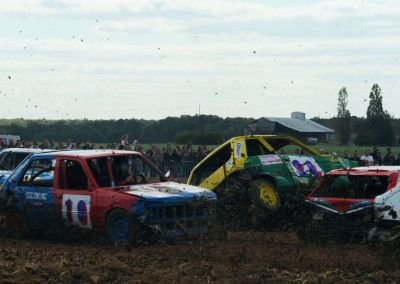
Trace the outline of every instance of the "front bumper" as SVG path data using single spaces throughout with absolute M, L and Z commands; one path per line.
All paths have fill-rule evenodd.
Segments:
M 144 216 L 138 219 L 145 225 L 160 233 L 164 238 L 174 238 L 187 235 L 202 235 L 207 234 L 210 222 L 215 218 L 216 212 L 216 200 L 191 200 L 193 201 L 182 203 L 145 203 Z

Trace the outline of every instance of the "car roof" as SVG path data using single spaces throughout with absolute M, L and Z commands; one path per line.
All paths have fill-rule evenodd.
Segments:
M 8 148 L 1 150 L 0 154 L 1 153 L 5 152 L 22 153 L 41 153 L 46 152 L 53 151 L 55 150 L 47 149 L 43 149 L 25 148 Z
M 400 166 L 371 166 L 367 167 L 359 167 L 348 169 L 339 169 L 333 170 L 327 174 L 332 175 L 344 175 L 348 174 L 357 175 L 371 175 L 375 174 L 388 175 L 394 172 L 396 172 L 400 174 Z
M 138 155 L 142 155 L 141 153 L 134 151 L 119 150 L 105 149 L 99 149 L 95 150 L 70 150 L 56 151 L 49 153 L 41 153 L 33 155 L 36 157 L 44 156 L 48 157 L 50 155 L 49 154 L 54 157 L 58 156 L 67 157 L 82 157 L 86 158 L 91 157 L 98 157 L 114 155 L 114 156 L 131 154 Z

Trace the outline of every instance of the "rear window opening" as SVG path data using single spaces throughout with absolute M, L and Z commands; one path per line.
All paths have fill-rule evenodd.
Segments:
M 387 190 L 389 183 L 389 176 L 375 176 L 349 175 L 345 176 L 335 175 L 331 175 L 326 177 L 320 188 L 311 195 L 314 197 L 339 198 L 356 199 L 373 199 L 377 196 L 383 194 Z

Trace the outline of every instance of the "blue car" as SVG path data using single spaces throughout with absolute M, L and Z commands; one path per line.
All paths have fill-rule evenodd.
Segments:
M 17 167 L 25 158 L 32 154 L 45 152 L 50 150 L 33 149 L 27 148 L 8 148 L 0 151 L 0 188 L 5 181 Z
M 128 244 L 154 233 L 166 238 L 172 238 L 188 235 L 201 235 L 207 233 L 208 223 L 215 217 L 217 196 L 211 191 L 195 186 L 173 182 L 143 155 L 139 152 L 111 150 L 78 150 L 76 151 L 57 151 L 34 154 L 23 161 L 5 182 L 0 192 L 0 213 L 6 218 L 6 224 L 10 229 L 20 231 L 26 228 L 45 230 L 53 224 L 62 224 L 97 231 L 106 235 L 114 244 Z

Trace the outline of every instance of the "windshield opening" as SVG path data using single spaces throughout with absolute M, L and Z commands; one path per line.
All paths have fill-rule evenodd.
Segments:
M 387 190 L 389 182 L 389 176 L 372 176 L 350 175 L 345 176 L 333 175 L 328 175 L 318 190 L 314 192 L 313 197 L 339 198 L 358 199 L 372 199 L 379 195 L 383 194 Z
M 138 156 L 115 156 L 109 158 L 113 177 L 116 185 L 118 186 L 127 185 L 142 184 L 150 182 L 164 181 L 163 176 L 159 174 L 159 171 L 148 162 L 140 157 Z
M 11 171 L 15 169 L 29 154 L 30 153 L 16 153 L 6 152 L 5 154 L 4 152 L 0 158 L 0 169 L 3 170 Z
M 312 155 L 315 154 L 308 151 L 308 150 L 296 144 L 289 140 L 283 139 L 264 138 L 265 141 L 274 149 L 276 153 L 280 154 L 284 154 L 305 155 Z

